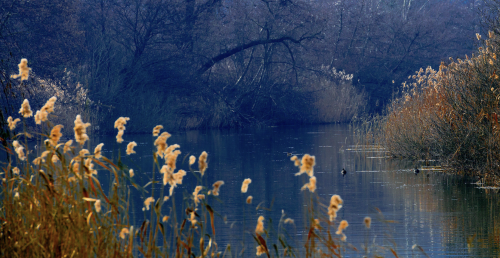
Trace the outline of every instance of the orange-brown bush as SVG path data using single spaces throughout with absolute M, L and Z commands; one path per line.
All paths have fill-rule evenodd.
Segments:
M 393 101 L 389 109 L 384 128 L 386 144 L 390 153 L 395 156 L 411 158 L 437 158 L 448 164 L 453 170 L 472 175 L 478 175 L 485 178 L 490 183 L 499 184 L 500 166 L 500 126 L 498 122 L 500 91 L 500 82 L 498 74 L 500 66 L 497 56 L 500 52 L 500 37 L 490 31 L 488 39 L 484 41 L 484 46 L 479 48 L 477 55 L 455 60 L 450 59 L 450 63 L 446 65 L 442 62 L 438 72 L 428 67 L 425 71 L 422 69 L 412 76 L 413 81 L 410 85 L 404 84 L 402 97 Z M 482 38 L 477 34 L 478 39 Z

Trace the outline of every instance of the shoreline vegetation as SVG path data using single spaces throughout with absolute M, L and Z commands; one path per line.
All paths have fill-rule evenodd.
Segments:
M 438 70 L 427 67 L 408 77 L 409 82 L 404 82 L 400 96 L 394 99 L 388 107 L 385 116 L 377 116 L 368 121 L 364 121 L 356 130 L 365 137 L 364 141 L 377 144 L 385 147 L 390 157 L 424 161 L 439 160 L 445 171 L 470 177 L 482 184 L 500 186 L 500 126 L 499 122 L 500 106 L 500 69 L 500 38 L 498 29 L 489 31 L 486 37 L 476 33 L 477 40 L 482 44 L 475 55 L 454 59 L 450 58 L 447 63 L 442 62 Z
M 51 124 L 57 97 L 52 97 L 39 111 L 33 113 L 28 100 L 24 101 L 20 110 L 21 118 L 8 119 L 13 141 L 1 140 L 9 160 L 1 165 L 0 218 L 0 255 L 7 257 L 46 257 L 52 255 L 59 257 L 194 257 L 238 257 L 238 251 L 234 247 L 217 245 L 215 216 L 221 216 L 212 209 L 210 204 L 220 195 L 225 194 L 222 181 L 216 181 L 213 185 L 203 186 L 201 181 L 209 166 L 208 154 L 204 151 L 197 157 L 192 155 L 179 165 L 187 170 L 178 167 L 177 158 L 181 155 L 180 146 L 176 144 L 168 145 L 167 140 L 171 136 L 160 124 L 153 129 L 154 150 L 152 179 L 158 172 L 163 180 L 148 182 L 153 186 L 150 193 L 134 182 L 134 170 L 128 168 L 121 160 L 122 153 L 114 163 L 101 153 L 102 144 L 91 147 L 88 141 L 87 129 L 92 125 L 77 115 L 74 121 L 74 138 L 62 144 L 63 126 Z M 283 214 L 277 225 L 272 218 L 259 217 L 251 239 L 257 256 L 276 257 L 341 257 L 349 252 L 379 257 L 387 253 L 398 256 L 392 247 L 379 246 L 369 239 L 372 220 L 369 216 L 363 220 L 367 236 L 365 244 L 357 248 L 345 242 L 349 234 L 347 220 L 337 220 L 337 213 L 344 203 L 340 196 L 334 194 L 326 205 L 316 193 L 316 179 L 314 175 L 315 157 L 305 153 L 301 158 L 294 156 L 290 159 L 300 171 L 295 176 L 307 176 L 310 180 L 300 189 L 310 200 L 307 211 L 306 235 L 302 246 L 291 246 L 286 231 L 295 221 Z M 143 209 L 148 218 L 139 224 L 131 224 L 129 218 L 130 194 L 142 194 L 144 198 Z M 182 184 L 183 180 L 196 180 L 199 184 L 181 205 L 175 203 L 175 186 Z M 129 117 L 119 117 L 113 125 L 118 131 L 116 137 L 117 143 L 122 143 Z M 105 194 L 97 175 L 107 172 L 112 180 L 109 192 Z M 26 130 L 27 119 L 34 119 L 41 126 L 42 134 L 30 133 Z M 126 155 L 134 155 L 134 141 L 121 145 Z M 31 137 L 36 138 L 41 148 L 30 150 L 26 140 Z M 251 178 L 246 179 L 242 182 L 241 193 L 245 195 L 252 182 Z M 259 202 L 248 195 L 247 205 Z M 379 211 L 378 222 L 388 223 Z M 22 133 L 14 134 L 15 127 L 24 127 Z M 413 246 L 414 251 L 425 253 L 420 246 Z M 278 228 L 278 234 L 272 233 L 273 228 Z

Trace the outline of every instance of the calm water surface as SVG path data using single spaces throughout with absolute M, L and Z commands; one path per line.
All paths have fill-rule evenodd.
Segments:
M 337 220 L 346 219 L 350 225 L 345 231 L 349 245 L 345 250 L 345 256 L 357 257 L 364 253 L 355 251 L 352 247 L 362 250 L 365 245 L 371 246 L 371 255 L 375 252 L 385 256 L 393 256 L 388 250 L 379 247 L 394 248 L 401 257 L 425 256 L 411 246 L 418 245 L 431 257 L 444 256 L 465 256 L 496 257 L 500 255 L 499 248 L 500 240 L 499 199 L 495 190 L 479 189 L 475 184 L 434 171 L 423 170 L 417 176 L 412 172 L 415 166 L 422 168 L 423 164 L 386 159 L 383 152 L 359 151 L 347 126 L 343 125 L 318 125 L 314 126 L 289 126 L 258 129 L 192 131 L 175 134 L 168 140 L 169 144 L 179 143 L 182 152 L 176 167 L 188 170 L 186 155 L 198 156 L 203 150 L 209 153 L 209 167 L 203 179 L 203 186 L 210 186 L 217 180 L 224 180 L 218 201 L 210 197 L 208 201 L 219 215 L 216 220 L 216 239 L 221 251 L 230 243 L 233 255 L 242 252 L 246 258 L 255 256 L 255 242 L 250 234 L 255 230 L 257 218 L 261 215 L 266 218 L 265 227 L 269 232 L 269 241 L 275 244 L 276 231 L 287 232 L 290 243 L 300 251 L 306 237 L 307 210 L 313 198 L 319 198 L 320 202 L 327 205 L 331 196 L 336 193 L 344 199 L 344 205 L 338 214 Z M 136 154 L 124 157 L 122 161 L 136 170 L 134 180 L 142 186 L 151 180 L 153 163 L 152 159 L 153 139 L 150 135 L 125 135 L 124 139 L 137 141 Z M 293 176 L 299 169 L 294 167 L 287 153 L 301 156 L 307 153 L 316 157 L 315 175 L 317 179 L 317 190 L 315 194 L 299 190 L 308 180 L 307 175 Z M 175 191 L 177 209 L 181 209 L 182 197 L 191 194 L 197 184 L 194 176 L 188 173 L 183 182 Z M 137 225 L 145 219 L 142 209 L 143 195 L 132 192 L 133 218 Z M 108 157 L 118 155 L 108 151 L 118 146 L 111 137 L 93 140 L 105 143 L 104 148 Z M 295 225 L 277 228 L 283 212 L 295 221 Z M 241 183 L 246 178 L 252 179 L 247 195 L 240 192 Z M 372 228 L 367 231 L 362 223 L 365 216 L 373 217 Z M 171 204 L 171 200 L 163 206 L 163 213 L 168 213 Z M 244 202 L 249 194 L 253 196 L 253 203 L 249 205 Z M 339 173 L 344 166 L 348 172 L 345 178 Z M 259 204 L 266 209 L 256 209 Z M 395 223 L 383 222 L 383 218 Z M 151 192 L 151 185 L 145 188 Z M 376 209 L 382 211 L 382 218 Z M 125 143 L 121 147 L 124 154 Z M 155 190 L 157 200 L 159 191 Z

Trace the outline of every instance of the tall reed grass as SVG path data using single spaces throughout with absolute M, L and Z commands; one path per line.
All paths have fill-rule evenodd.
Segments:
M 500 65 L 497 56 L 500 52 L 500 37 L 491 31 L 484 41 L 478 33 L 477 38 L 482 44 L 477 53 L 464 59 L 450 60 L 448 64 L 442 63 L 437 71 L 429 67 L 425 70 L 421 69 L 408 78 L 413 81 L 403 85 L 403 94 L 390 105 L 384 126 L 384 140 L 389 152 L 394 156 L 418 159 L 439 159 L 455 172 L 478 177 L 491 184 L 500 185 L 500 126 L 498 122 L 500 91 L 499 71 Z

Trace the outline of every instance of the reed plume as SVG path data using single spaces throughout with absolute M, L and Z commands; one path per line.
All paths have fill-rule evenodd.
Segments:
M 309 182 L 304 185 L 301 189 L 301 191 L 307 189 L 305 188 L 309 189 L 310 192 L 314 192 L 316 189 L 316 177 L 313 176 L 309 178 Z
M 49 141 L 52 146 L 56 146 L 57 145 L 59 141 L 62 136 L 62 133 L 60 132 L 63 127 L 63 125 L 57 125 L 53 127 L 50 134 L 50 139 Z
M 75 140 L 81 145 L 82 145 L 86 142 L 85 141 L 89 139 L 87 134 L 86 133 L 86 128 L 90 126 L 92 124 L 88 123 L 83 123 L 80 115 L 77 115 L 75 121 L 74 120 L 75 128 L 74 126 Z
M 251 204 L 253 199 L 253 197 L 252 196 L 248 196 L 246 200 L 247 205 L 248 204 Z
M 25 118 L 31 117 L 33 114 L 33 113 L 29 104 L 29 101 L 26 99 L 25 99 L 22 104 L 20 111 L 19 109 L 19 114 L 20 114 Z
M 339 235 L 343 233 L 343 229 L 344 231 L 346 227 L 347 228 L 349 224 L 348 223 L 346 220 L 342 220 L 339 225 L 338 230 L 336 232 L 337 235 Z
M 154 145 L 157 149 L 156 155 L 162 158 L 164 157 L 164 154 L 168 146 L 166 142 L 171 135 L 167 132 L 164 132 L 155 140 Z
M 11 131 L 15 129 L 17 125 L 18 122 L 20 122 L 20 119 L 18 118 L 17 117 L 14 121 L 10 115 L 7 120 L 9 128 Z
M 96 159 L 100 159 L 102 156 L 102 148 L 104 144 L 105 143 L 101 143 L 97 145 L 94 150 L 94 156 Z
M 244 180 L 242 184 L 241 191 L 242 193 L 246 193 L 248 189 L 249 184 L 253 181 L 249 178 L 248 178 Z
M 208 166 L 207 161 L 206 163 L 207 159 L 208 153 L 204 151 L 203 151 L 201 155 L 199 157 L 198 162 L 199 166 L 199 170 L 202 176 L 203 176 Z
M 153 136 L 158 136 L 160 132 L 161 129 L 163 129 L 163 126 L 161 125 L 157 125 L 155 128 L 154 126 L 153 133 L 152 132 Z
M 131 178 L 134 177 L 135 173 L 134 175 L 134 170 L 132 169 L 129 170 L 129 175 Z
M 367 229 L 370 229 L 371 225 L 371 218 L 369 217 L 365 217 L 364 220 L 364 224 Z
M 328 210 L 329 220 L 332 222 L 337 216 L 337 212 L 342 206 L 343 201 L 340 197 L 339 195 L 333 195 L 331 198 L 329 208 L 328 206 Z
M 119 235 L 121 237 L 119 238 L 125 239 L 127 234 L 131 233 L 130 232 L 128 228 L 122 228 L 122 229 Z
M 196 161 L 196 157 L 192 155 L 191 155 L 189 159 L 189 164 L 190 166 L 194 164 Z
M 15 79 L 19 77 L 21 78 L 21 81 L 28 80 L 29 76 L 29 71 L 32 69 L 28 67 L 28 60 L 25 58 L 23 58 L 18 65 L 19 70 L 19 74 L 15 75 L 10 75 L 12 76 L 10 77 Z
M 256 234 L 260 234 L 264 233 L 264 218 L 263 216 L 259 216 L 257 225 L 255 231 Z
M 152 197 L 148 197 L 144 202 L 144 204 L 147 210 L 149 210 L 149 207 L 152 202 L 154 202 L 154 198 Z
M 71 149 L 71 146 L 73 142 L 73 140 L 68 140 L 64 145 L 63 152 L 64 154 Z
M 137 147 L 137 143 L 134 141 L 130 142 L 127 146 L 126 153 L 128 155 L 132 155 L 130 154 L 136 153 L 133 149 L 136 145 Z
M 211 192 L 213 194 L 211 195 L 218 196 L 219 194 L 219 190 L 222 185 L 224 185 L 224 181 L 220 180 L 218 181 L 217 181 L 213 184 L 213 188 Z

